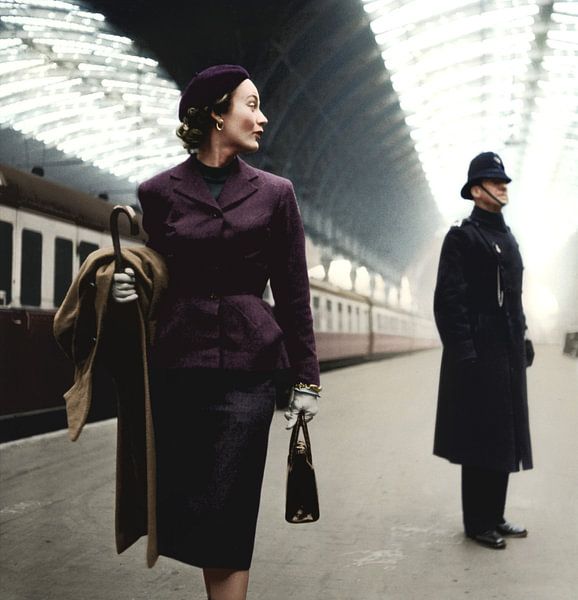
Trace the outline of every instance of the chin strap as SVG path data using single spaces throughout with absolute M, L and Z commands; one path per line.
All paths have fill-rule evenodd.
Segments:
M 502 207 L 506 206 L 506 203 L 503 202 L 494 195 L 480 183 L 476 184 L 483 189 L 490 197 Z

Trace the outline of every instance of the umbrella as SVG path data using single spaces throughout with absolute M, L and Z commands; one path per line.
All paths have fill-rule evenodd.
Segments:
M 130 234 L 135 237 L 139 232 L 139 227 L 136 213 L 132 207 L 124 205 L 115 205 L 110 216 L 110 227 L 115 257 L 115 273 L 123 273 L 123 262 L 121 252 L 119 233 L 118 220 L 121 214 L 125 214 L 129 221 L 130 227 Z

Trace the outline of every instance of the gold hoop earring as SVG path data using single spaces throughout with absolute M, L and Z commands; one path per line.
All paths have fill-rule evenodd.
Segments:
M 218 131 L 222 131 L 224 126 L 224 122 L 222 121 L 216 121 L 216 125 L 215 123 L 216 128 Z

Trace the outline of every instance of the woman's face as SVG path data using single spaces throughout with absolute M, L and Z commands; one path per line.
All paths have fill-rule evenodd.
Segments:
M 232 96 L 229 110 L 220 117 L 223 122 L 223 128 L 219 136 L 221 142 L 233 149 L 234 153 L 254 152 L 259 149 L 260 138 L 264 130 L 264 126 L 268 121 L 260 108 L 260 101 L 258 91 L 252 81 L 246 79 L 235 89 Z

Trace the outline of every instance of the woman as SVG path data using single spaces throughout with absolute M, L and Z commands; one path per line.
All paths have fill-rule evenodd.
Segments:
M 185 89 L 179 104 L 180 128 L 176 131 L 191 155 L 185 162 L 146 181 L 139 188 L 144 227 L 149 237 L 148 245 L 164 256 L 169 270 L 169 285 L 160 311 L 156 335 L 150 356 L 152 397 L 157 458 L 157 528 L 160 554 L 203 568 L 207 593 L 211 600 L 238 600 L 246 597 L 269 430 L 275 404 L 276 389 L 285 381 L 295 386 L 286 418 L 292 428 L 301 410 L 309 421 L 318 410 L 319 378 L 310 307 L 304 233 L 292 185 L 288 180 L 248 166 L 238 154 L 257 151 L 267 120 L 260 107 L 259 93 L 245 69 L 236 65 L 216 65 L 197 74 Z M 117 275 L 112 294 L 119 303 L 137 299 L 132 271 Z M 262 296 L 269 279 L 275 302 L 275 315 Z

